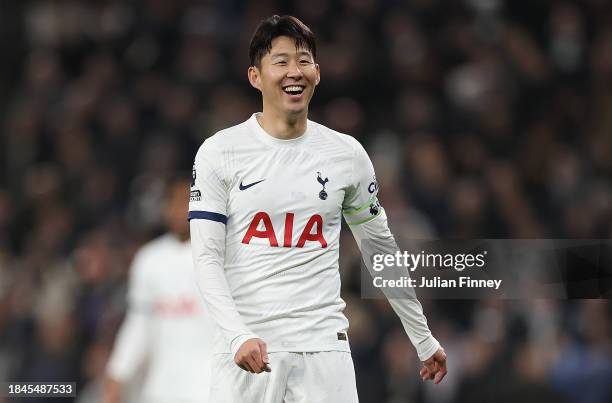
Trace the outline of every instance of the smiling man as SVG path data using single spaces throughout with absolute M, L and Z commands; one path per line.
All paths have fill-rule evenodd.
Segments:
M 376 197 L 378 189 L 372 164 L 364 149 L 355 139 L 308 120 L 308 105 L 320 80 L 320 70 L 315 61 L 316 45 L 313 32 L 294 16 L 273 16 L 263 21 L 257 28 L 250 45 L 249 82 L 262 93 L 263 110 L 239 125 L 220 131 L 205 141 L 195 157 L 189 214 L 193 255 L 200 289 L 220 330 L 215 341 L 211 402 L 358 402 L 354 370 L 348 340 L 348 322 L 343 313 L 345 304 L 340 295 L 340 278 L 338 269 L 339 243 L 342 215 L 348 223 L 360 247 L 365 240 L 397 248 L 387 225 L 386 216 Z M 446 356 L 438 341 L 432 336 L 417 299 L 389 299 L 423 363 L 421 377 L 439 383 L 446 373 Z

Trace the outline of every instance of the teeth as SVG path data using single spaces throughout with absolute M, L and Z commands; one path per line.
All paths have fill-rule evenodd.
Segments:
M 305 88 L 301 86 L 289 86 L 284 88 L 285 91 L 290 91 L 292 92 L 297 91 L 301 91 Z

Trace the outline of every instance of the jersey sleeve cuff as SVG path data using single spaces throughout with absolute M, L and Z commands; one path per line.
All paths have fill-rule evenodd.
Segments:
M 415 346 L 420 361 L 425 361 L 434 355 L 436 351 L 440 348 L 440 344 L 431 334 L 429 337 L 419 344 L 420 345 Z

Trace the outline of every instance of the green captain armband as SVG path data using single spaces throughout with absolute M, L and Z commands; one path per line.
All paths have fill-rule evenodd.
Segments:
M 342 211 L 348 225 L 357 225 L 365 223 L 370 221 L 376 217 L 381 213 L 383 209 L 380 204 L 376 196 L 372 196 L 365 204 L 357 208 L 349 208 Z

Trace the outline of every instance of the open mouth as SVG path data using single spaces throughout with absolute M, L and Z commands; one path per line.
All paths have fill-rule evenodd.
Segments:
M 289 85 L 291 86 L 287 86 L 283 87 L 284 92 L 290 95 L 300 95 L 304 91 L 305 87 L 301 85 Z

